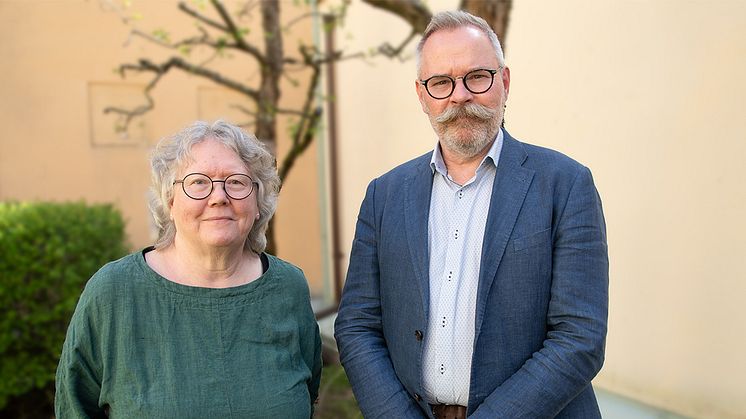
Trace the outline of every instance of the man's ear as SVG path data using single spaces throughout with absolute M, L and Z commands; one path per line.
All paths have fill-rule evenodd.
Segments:
M 502 71 L 502 80 L 504 88 L 506 99 L 507 97 L 509 92 L 510 80 L 510 71 L 508 67 L 506 66 Z

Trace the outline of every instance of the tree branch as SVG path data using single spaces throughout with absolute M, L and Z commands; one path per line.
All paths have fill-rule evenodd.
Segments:
M 414 38 L 419 32 L 413 29 L 410 34 L 399 46 L 395 48 L 388 43 L 385 43 L 378 47 L 378 52 L 385 56 L 389 58 L 393 58 L 397 57 L 401 59 L 401 54 L 403 50 Z
M 306 116 L 302 111 L 291 109 L 281 108 L 277 108 L 275 111 L 276 114 L 283 114 L 301 116 Z M 229 106 L 253 117 L 257 117 L 257 112 L 251 110 L 241 105 L 234 104 Z
M 311 144 L 316 134 L 318 126 L 321 120 L 322 108 L 319 106 L 312 110 L 312 106 L 315 101 L 316 90 L 319 83 L 321 72 L 321 64 L 315 61 L 314 53 L 302 45 L 299 49 L 306 63 L 312 68 L 312 73 L 301 113 L 303 115 L 298 124 L 298 128 L 292 139 L 292 144 L 290 149 L 285 156 L 280 167 L 278 169 L 278 175 L 282 181 L 294 165 L 296 160 Z
M 148 104 L 130 110 L 114 107 L 108 107 L 104 109 L 104 113 L 116 113 L 124 116 L 125 120 L 121 127 L 117 127 L 117 131 L 125 131 L 133 119 L 153 109 L 154 103 L 150 92 L 156 85 L 161 78 L 173 68 L 177 68 L 194 75 L 205 78 L 225 87 L 243 94 L 247 96 L 256 102 L 259 101 L 259 92 L 250 88 L 239 82 L 227 78 L 219 73 L 194 64 L 189 63 L 178 57 L 172 57 L 163 64 L 156 64 L 147 59 L 142 59 L 136 64 L 124 64 L 120 66 L 119 72 L 124 78 L 127 71 L 142 72 L 151 72 L 156 74 L 144 91 Z
M 170 49 L 178 49 L 183 46 L 204 45 L 214 48 L 218 47 L 217 43 L 211 41 L 208 34 L 201 26 L 199 29 L 203 35 L 184 39 L 178 42 L 172 43 L 153 35 L 144 32 L 138 29 L 134 29 L 129 33 L 133 36 L 137 36 L 142 38 L 159 46 Z
M 217 11 L 223 21 L 226 25 L 226 31 L 235 41 L 235 47 L 246 52 L 255 58 L 262 65 L 267 65 L 267 58 L 255 47 L 247 43 L 243 35 L 242 31 L 238 28 L 228 12 L 226 10 L 223 4 L 218 0 L 211 0 L 212 5 Z
M 248 87 L 241 83 L 230 79 L 215 71 L 196 65 L 187 62 L 180 57 L 172 57 L 160 66 L 147 59 L 141 59 L 138 65 L 123 65 L 119 70 L 123 75 L 125 71 L 147 71 L 164 74 L 172 68 L 178 68 L 188 73 L 208 79 L 218 84 L 246 95 L 255 101 L 259 101 L 259 95 L 257 91 Z
M 425 30 L 432 16 L 431 12 L 425 4 L 419 0 L 363 0 L 363 2 L 377 8 L 385 10 L 394 14 L 400 17 L 409 23 L 414 31 L 421 34 Z
M 179 2 L 178 7 L 181 11 L 187 14 L 197 20 L 209 26 L 224 32 L 226 33 L 230 33 L 229 28 L 220 24 L 220 23 L 208 18 L 207 17 L 192 9 L 184 2 Z
M 146 104 L 129 110 L 116 107 L 107 107 L 103 110 L 104 114 L 112 113 L 119 114 L 122 119 L 123 117 L 123 122 L 115 126 L 115 132 L 124 133 L 128 133 L 128 128 L 133 119 L 148 112 L 154 108 L 154 101 L 150 93 L 157 83 L 163 74 L 158 72 L 146 87 L 143 92 L 148 104 Z

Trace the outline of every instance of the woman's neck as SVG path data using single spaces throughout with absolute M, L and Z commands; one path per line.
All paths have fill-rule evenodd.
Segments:
M 236 286 L 248 283 L 262 275 L 261 259 L 255 252 L 241 248 L 217 248 L 213 247 L 205 248 L 196 248 L 185 242 L 181 242 L 177 240 L 171 246 L 149 253 L 156 253 L 151 258 L 153 263 L 146 257 L 149 265 L 167 279 L 185 285 L 212 288 L 224 288 Z

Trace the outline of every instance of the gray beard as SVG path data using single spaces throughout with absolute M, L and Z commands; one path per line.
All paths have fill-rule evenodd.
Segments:
M 493 141 L 497 134 L 503 117 L 502 108 L 493 109 L 473 103 L 469 103 L 460 107 L 447 108 L 444 112 L 436 117 L 430 117 L 431 123 L 443 146 L 450 151 L 465 158 L 472 158 L 478 155 Z

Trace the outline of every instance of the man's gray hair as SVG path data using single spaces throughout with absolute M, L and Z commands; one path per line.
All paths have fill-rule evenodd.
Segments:
M 159 233 L 155 245 L 158 249 L 167 247 L 174 243 L 176 228 L 170 217 L 170 204 L 173 200 L 177 171 L 191 160 L 192 147 L 208 139 L 214 139 L 234 151 L 246 167 L 251 177 L 259 185 L 255 192 L 260 217 L 254 223 L 243 246 L 259 254 L 266 249 L 266 238 L 265 234 L 269 221 L 275 212 L 280 185 L 280 180 L 277 174 L 275 160 L 263 144 L 252 135 L 247 133 L 237 126 L 220 120 L 211 124 L 199 120 L 177 133 L 160 141 L 151 156 L 152 183 L 151 187 L 150 210 Z
M 500 66 L 505 67 L 504 57 L 501 45 L 496 34 L 487 22 L 482 18 L 461 10 L 438 12 L 431 19 L 417 46 L 416 51 L 417 74 L 420 76 L 422 50 L 426 41 L 433 33 L 443 30 L 452 30 L 467 26 L 474 27 L 480 30 L 487 36 L 494 48 Z

